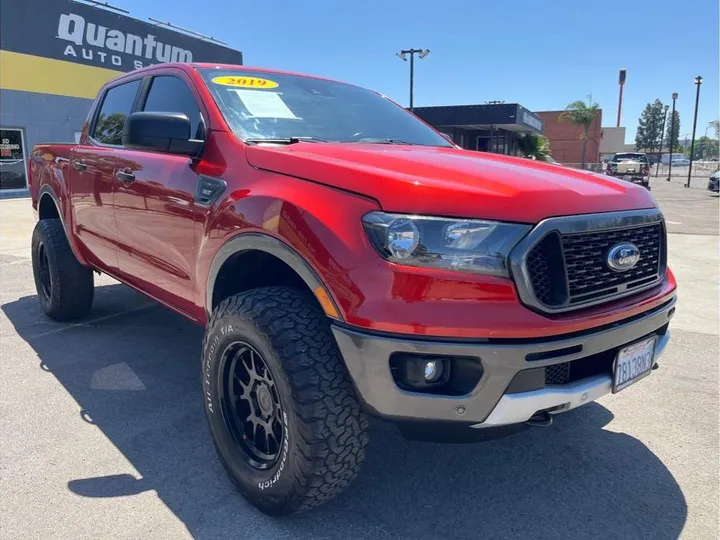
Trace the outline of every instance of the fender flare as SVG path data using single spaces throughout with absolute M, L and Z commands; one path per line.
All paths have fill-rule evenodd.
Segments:
M 39 190 L 37 199 L 38 203 L 37 210 L 39 216 L 40 206 L 43 198 L 46 194 L 51 198 L 55 206 L 60 220 L 64 230 L 69 242 L 70 238 L 65 221 L 61 203 L 53 188 L 48 184 L 44 184 Z
M 46 195 L 50 197 L 55 205 L 59 217 L 72 252 L 80 264 L 85 266 L 89 266 L 85 258 L 80 256 L 75 242 L 68 229 L 60 200 L 52 186 L 48 184 L 44 184 L 39 190 L 37 199 L 38 203 L 37 210 L 39 216 L 40 205 L 43 198 Z
M 240 233 L 225 242 L 216 254 L 211 264 L 207 279 L 205 306 L 206 313 L 209 320 L 212 310 L 213 295 L 217 277 L 223 265 L 231 256 L 244 251 L 261 251 L 274 256 L 284 262 L 299 275 L 321 304 L 328 315 L 332 316 L 324 304 L 325 301 L 329 301 L 334 309 L 337 318 L 341 318 L 339 310 L 335 301 L 314 269 L 297 251 L 287 244 L 270 235 L 259 233 Z

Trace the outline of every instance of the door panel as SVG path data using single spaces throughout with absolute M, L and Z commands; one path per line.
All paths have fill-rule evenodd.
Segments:
M 71 154 L 69 191 L 74 213 L 74 226 L 77 237 L 88 253 L 88 260 L 100 268 L 115 273 L 118 268 L 117 248 L 118 238 L 114 211 L 115 159 L 121 147 L 121 138 L 125 120 L 132 110 L 141 84 L 140 78 L 109 88 L 102 97 L 102 102 L 92 123 L 89 135 L 82 145 L 77 146 Z
M 76 236 L 87 252 L 89 262 L 110 272 L 118 270 L 118 262 L 116 253 L 118 240 L 114 213 L 113 188 L 114 184 L 115 148 L 88 146 L 77 146 L 71 154 L 69 191 L 74 214 L 73 223 Z
M 191 158 L 143 151 L 122 150 L 118 151 L 114 200 L 119 244 L 118 257 L 122 276 L 133 285 L 148 292 L 162 301 L 186 313 L 194 311 L 195 234 L 194 229 L 195 215 L 194 196 L 199 176 L 193 171 Z

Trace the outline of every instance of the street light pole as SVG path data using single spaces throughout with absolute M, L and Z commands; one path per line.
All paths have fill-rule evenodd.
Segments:
M 697 86 L 693 126 L 691 143 L 690 160 L 688 172 L 688 178 L 687 183 L 685 187 L 690 188 L 692 168 L 694 153 L 695 136 L 696 132 L 697 117 L 699 101 L 700 87 L 702 83 L 702 77 L 698 75 L 695 79 L 695 85 Z
M 668 143 L 669 153 L 669 168 L 667 180 L 669 182 L 671 181 L 672 161 L 674 132 L 675 128 L 675 117 L 676 101 L 678 97 L 678 93 L 674 92 L 672 95 L 672 103 L 671 124 L 670 135 Z
M 667 113 L 669 109 L 669 105 L 664 105 L 664 117 L 661 131 L 660 146 L 657 164 L 656 165 L 656 172 L 655 176 L 657 179 L 659 172 L 659 166 L 661 161 L 662 155 L 663 137 L 664 137 L 666 121 L 667 117 Z
M 426 57 L 430 52 L 430 49 L 410 49 L 406 50 L 402 50 L 396 55 L 404 61 L 407 61 L 407 55 L 410 55 L 410 80 L 409 103 L 409 108 L 412 112 L 414 103 L 414 56 L 417 54 L 421 60 Z

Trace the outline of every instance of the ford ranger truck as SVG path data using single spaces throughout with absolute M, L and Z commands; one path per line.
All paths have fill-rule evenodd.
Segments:
M 651 195 L 641 187 L 605 176 L 502 155 L 463 150 L 382 94 L 326 79 L 228 65 L 162 64 L 126 74 L 104 86 L 90 110 L 79 144 L 40 144 L 31 152 L 32 202 L 39 218 L 32 239 L 33 272 L 40 306 L 50 318 L 61 321 L 84 317 L 92 307 L 94 272 L 106 273 L 206 328 L 201 361 L 203 404 L 220 461 L 245 497 L 264 512 L 277 515 L 307 510 L 336 496 L 355 478 L 365 454 L 370 414 L 397 423 L 406 435 L 429 440 L 484 440 L 532 426 L 548 426 L 556 416 L 611 393 L 639 391 L 628 387 L 651 374 L 669 339 L 668 324 L 676 305 L 676 281 L 667 266 L 666 224 Z

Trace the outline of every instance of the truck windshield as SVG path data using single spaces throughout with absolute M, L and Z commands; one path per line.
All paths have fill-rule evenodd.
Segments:
M 257 143 L 267 139 L 277 142 L 284 140 L 289 141 L 402 144 L 448 147 L 452 146 L 446 139 L 401 107 L 377 93 L 355 86 L 338 82 L 295 75 L 235 70 L 211 69 L 198 69 L 204 79 L 226 121 L 239 138 Z
M 613 161 L 630 161 L 647 162 L 647 158 L 645 154 L 637 153 L 621 153 L 615 155 Z

